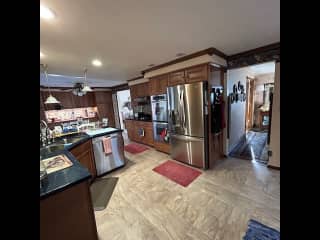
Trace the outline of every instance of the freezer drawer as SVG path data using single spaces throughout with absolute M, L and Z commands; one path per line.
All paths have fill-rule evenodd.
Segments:
M 201 168 L 205 168 L 205 157 L 204 138 L 199 138 L 181 135 L 170 135 L 171 141 L 171 157 L 176 160 Z

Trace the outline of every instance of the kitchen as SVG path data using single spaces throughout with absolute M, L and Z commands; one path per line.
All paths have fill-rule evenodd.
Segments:
M 227 135 L 228 108 L 224 100 L 227 81 L 228 55 L 209 44 L 189 45 L 173 51 L 168 47 L 162 54 L 153 46 L 147 60 L 140 54 L 144 48 L 137 43 L 137 49 L 131 52 L 125 39 L 118 29 L 113 32 L 117 37 L 102 30 L 97 37 L 92 38 L 96 45 L 88 44 L 87 40 L 96 34 L 92 26 L 104 30 L 106 23 L 111 30 L 112 24 L 104 20 L 108 15 L 103 11 L 109 11 L 109 18 L 120 21 L 111 11 L 122 9 L 123 4 L 109 6 L 96 2 L 91 5 L 80 3 L 77 9 L 74 3 L 47 1 L 40 10 L 44 9 L 41 19 L 40 76 L 40 239 L 169 239 L 210 239 L 218 235 L 223 239 L 235 239 L 244 234 L 252 212 L 250 206 L 256 194 L 261 194 L 267 199 L 267 195 L 258 188 L 254 191 L 243 185 L 243 178 L 250 178 L 249 184 L 259 184 L 249 163 L 235 159 L 230 160 L 225 152 Z M 132 112 L 123 119 L 126 132 L 121 128 L 117 92 L 129 89 Z M 265 216 L 256 203 L 255 218 L 279 230 L 278 212 Z M 68 44 L 70 49 L 66 50 L 61 41 L 74 39 L 74 35 L 83 37 L 76 45 Z M 272 193 L 271 200 L 263 200 L 268 209 L 273 209 L 272 205 L 277 203 L 276 193 Z M 61 58 L 58 46 L 74 56 Z M 239 221 L 233 225 L 235 232 L 230 231 L 229 216 Z M 86 23 L 80 20 L 87 10 L 91 17 Z M 233 216 L 232 211 L 244 211 L 245 219 L 241 214 Z M 114 46 L 123 46 L 128 51 L 115 50 Z M 237 207 L 237 199 L 248 208 Z M 243 197 L 241 190 L 248 194 L 250 201 Z M 111 45 L 102 47 L 102 39 Z M 269 176 L 277 179 L 278 175 L 272 172 Z M 82 22 L 73 28 L 74 20 Z M 234 198 L 229 198 L 228 192 L 234 193 Z M 262 168 L 263 173 L 269 174 L 269 170 Z M 52 10 L 51 17 L 44 17 Z M 228 216 L 221 215 L 223 210 Z M 141 56 L 141 60 L 137 60 L 136 56 Z M 57 34 L 54 38 L 52 32 Z

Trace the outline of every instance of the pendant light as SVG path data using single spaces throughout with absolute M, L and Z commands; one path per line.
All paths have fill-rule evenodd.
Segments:
M 92 92 L 93 91 L 89 85 L 88 86 L 87 79 L 87 69 L 85 69 L 84 72 L 84 78 L 85 78 L 84 82 L 84 86 L 82 90 L 84 92 Z
M 49 93 L 49 95 L 45 102 L 43 103 L 48 104 L 57 104 L 61 102 L 59 101 L 54 97 L 53 97 L 51 93 L 48 79 L 47 72 L 47 65 L 44 65 L 44 73 L 47 81 Z

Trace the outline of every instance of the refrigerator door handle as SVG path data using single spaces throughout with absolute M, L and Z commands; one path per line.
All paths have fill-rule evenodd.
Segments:
M 184 92 L 185 91 L 181 90 L 179 98 L 179 106 L 181 110 L 180 113 L 180 120 L 181 126 L 184 130 L 185 128 L 185 116 L 184 101 Z
M 185 130 L 186 127 L 186 121 L 185 106 L 185 94 L 183 90 L 182 95 L 183 95 L 182 98 L 183 114 L 183 126 Z

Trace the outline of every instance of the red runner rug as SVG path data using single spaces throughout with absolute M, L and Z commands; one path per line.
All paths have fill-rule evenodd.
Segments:
M 199 171 L 187 166 L 180 164 L 176 163 L 173 161 L 169 160 L 154 168 L 153 171 L 157 172 L 158 173 L 183 186 L 186 187 L 198 177 L 202 172 Z
M 124 145 L 124 150 L 130 153 L 135 154 L 140 153 L 146 150 L 148 150 L 148 148 L 142 145 L 134 144 L 136 143 L 133 143 L 129 144 L 125 146 Z

